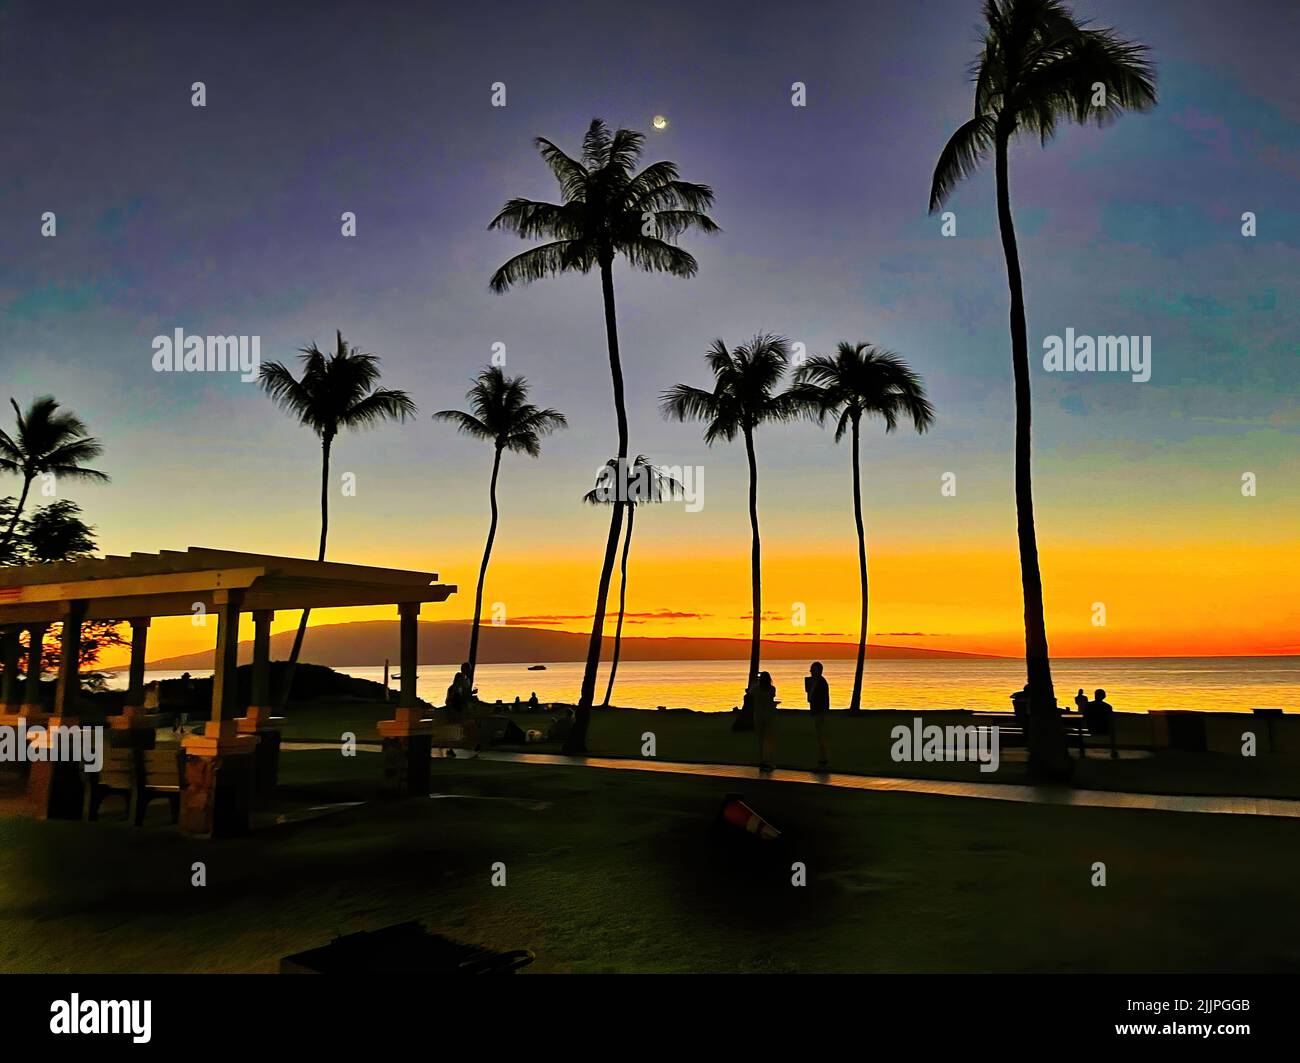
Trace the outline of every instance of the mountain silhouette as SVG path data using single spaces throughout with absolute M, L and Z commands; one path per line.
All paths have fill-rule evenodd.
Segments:
M 387 657 L 396 668 L 399 658 L 399 633 L 397 621 L 369 621 L 308 627 L 300 660 L 327 666 L 381 666 Z M 478 663 L 544 663 L 577 662 L 585 660 L 588 635 L 580 633 L 488 624 L 481 629 Z M 696 660 L 744 660 L 750 651 L 748 638 L 623 637 L 621 659 L 625 661 Z M 469 637 L 470 621 L 430 621 L 419 623 L 419 665 L 459 664 L 464 659 Z M 764 659 L 848 659 L 856 657 L 857 643 L 788 639 L 763 641 Z M 868 656 L 875 659 L 922 659 L 985 658 L 990 655 L 876 645 L 868 646 Z M 147 667 L 160 670 L 211 669 L 213 653 L 209 650 L 150 661 Z M 290 629 L 271 636 L 271 658 L 287 659 L 295 632 Z M 239 643 L 239 663 L 252 662 L 252 642 Z M 604 639 L 606 653 L 612 648 L 612 636 Z

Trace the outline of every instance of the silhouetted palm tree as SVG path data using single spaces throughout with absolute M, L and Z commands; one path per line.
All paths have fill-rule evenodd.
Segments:
M 757 502 L 757 465 L 753 436 L 757 426 L 770 421 L 788 421 L 799 415 L 803 408 L 797 396 L 790 392 L 775 393 L 788 367 L 789 351 L 787 339 L 769 334 L 759 334 L 748 344 L 729 351 L 721 339 L 715 340 L 705 357 L 716 382 L 711 392 L 679 383 L 661 396 L 661 411 L 665 417 L 681 421 L 694 420 L 706 422 L 704 440 L 709 446 L 718 440 L 733 441 L 739 434 L 745 443 L 749 472 L 749 511 L 751 531 L 752 636 L 747 688 L 758 672 L 761 646 L 761 554 Z M 744 711 L 737 721 L 737 729 L 752 727 L 752 716 Z
M 321 441 L 322 461 L 320 500 L 321 526 L 317 561 L 325 560 L 329 518 L 329 473 L 332 442 L 341 431 L 368 428 L 387 420 L 402 422 L 417 412 L 417 407 L 405 391 L 375 387 L 380 378 L 379 357 L 359 351 L 336 331 L 336 351 L 327 356 L 313 344 L 300 350 L 302 377 L 297 379 L 289 368 L 276 361 L 262 364 L 259 383 L 277 405 L 315 433 Z M 311 610 L 304 608 L 294 640 L 280 695 L 280 704 L 287 702 Z
M 934 412 L 919 376 L 896 354 L 869 344 L 845 342 L 838 344 L 836 356 L 814 356 L 796 370 L 793 392 L 820 424 L 828 415 L 836 418 L 835 442 L 839 442 L 848 431 L 851 437 L 854 514 L 857 532 L 861 595 L 860 634 L 854 684 L 848 711 L 859 712 L 868 624 L 868 578 L 865 533 L 862 513 L 860 459 L 860 424 L 863 417 L 878 416 L 884 421 L 886 433 L 896 429 L 900 415 L 910 419 L 918 432 L 925 432 L 934 421 Z
M 601 279 L 608 350 L 618 432 L 618 459 L 628 457 L 628 432 L 613 286 L 613 262 L 620 255 L 635 269 L 691 277 L 698 271 L 695 258 L 675 244 L 676 237 L 694 228 L 710 234 L 719 228 L 703 213 L 714 201 L 709 186 L 680 181 L 676 165 L 664 160 L 634 172 L 644 143 L 643 135 L 623 128 L 611 134 L 601 119 L 593 119 L 585 135 L 581 159 L 573 159 L 544 137 L 534 141 L 560 187 L 562 203 L 552 203 L 516 198 L 509 201 L 488 227 L 516 232 L 521 238 L 547 240 L 504 263 L 491 278 L 490 289 L 501 294 L 515 285 L 566 272 L 587 273 L 598 267 Z M 623 507 L 613 505 L 576 718 L 564 747 L 565 753 L 584 754 L 603 636 L 604 615 L 622 523 Z
M 478 579 L 468 657 L 471 685 L 476 664 L 484 583 L 498 523 L 497 483 L 502 453 L 512 451 L 539 458 L 541 438 L 568 424 L 565 417 L 556 410 L 540 408 L 527 402 L 529 386 L 524 376 L 508 378 L 499 367 L 491 366 L 481 372 L 466 395 L 472 411 L 445 410 L 434 414 L 434 419 L 455 423 L 459 431 L 475 438 L 490 441 L 494 446 L 494 457 L 489 487 L 491 518 Z
M 590 504 L 617 504 L 628 508 L 621 556 L 619 606 L 608 681 L 602 707 L 609 707 L 620 655 L 621 637 L 625 613 L 627 585 L 628 561 L 636 506 L 642 502 L 661 502 L 667 497 L 679 496 L 684 490 L 684 485 L 649 462 L 644 455 L 638 455 L 625 475 L 620 473 L 620 469 L 627 469 L 626 460 L 610 459 L 603 468 L 596 487 L 583 496 L 583 501 Z M 623 479 L 627 479 L 628 489 L 623 491 Z
M 88 435 L 85 424 L 71 411 L 60 412 L 60 405 L 51 395 L 35 398 L 24 414 L 14 399 L 10 399 L 16 418 L 16 429 L 13 436 L 0 429 L 0 470 L 23 477 L 22 490 L 0 543 L 0 553 L 8 548 L 27 500 L 31 485 L 37 476 L 51 474 L 57 478 L 76 479 L 107 483 L 110 479 L 105 473 L 84 467 L 83 463 L 97 458 L 103 451 L 102 442 Z
M 942 206 L 956 185 L 993 152 L 998 218 L 1008 277 L 1016 417 L 1015 440 L 1015 492 L 1026 632 L 1026 662 L 1030 701 L 1028 739 L 1031 772 L 1041 777 L 1065 778 L 1072 770 L 1051 676 L 1032 499 L 1030 374 L 1022 281 L 1008 187 L 1008 145 L 1020 133 L 1035 135 L 1045 144 L 1061 121 L 1108 123 L 1125 110 L 1144 110 L 1156 102 L 1155 76 L 1144 46 L 1123 41 L 1112 29 L 1091 29 L 1058 0 L 985 0 L 983 48 L 971 71 L 975 87 L 974 116 L 952 135 L 936 163 L 930 198 L 930 213 Z

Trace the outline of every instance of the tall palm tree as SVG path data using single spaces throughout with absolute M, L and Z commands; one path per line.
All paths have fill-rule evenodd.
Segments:
M 753 433 L 762 423 L 792 420 L 805 409 L 796 394 L 790 391 L 775 393 L 789 364 L 789 348 L 786 338 L 769 334 L 759 334 L 750 343 L 729 351 L 722 339 L 715 340 L 705 357 L 716 382 L 712 392 L 680 383 L 661 395 L 661 411 L 666 418 L 682 421 L 693 420 L 705 422 L 704 440 L 708 446 L 719 440 L 732 441 L 740 434 L 745 444 L 749 473 L 749 513 L 751 528 L 752 635 L 747 687 L 758 672 L 761 646 L 761 550 L 757 502 L 757 466 Z M 746 710 L 736 721 L 737 730 L 752 728 L 752 715 Z
M 0 429 L 0 470 L 23 477 L 22 490 L 0 542 L 0 554 L 8 549 L 28 497 L 31 485 L 36 476 L 51 474 L 58 478 L 108 483 L 109 476 L 82 464 L 100 456 L 103 451 L 102 442 L 88 434 L 85 424 L 71 411 L 60 412 L 60 404 L 51 396 L 36 397 L 24 414 L 14 399 L 10 399 L 16 418 L 16 431 L 12 435 Z
M 328 356 L 313 344 L 299 350 L 303 373 L 299 379 L 280 361 L 262 364 L 259 383 L 277 405 L 317 435 L 323 448 L 320 496 L 321 525 L 317 561 L 325 560 L 329 521 L 329 476 L 332 445 L 339 432 L 373 427 L 385 421 L 403 422 L 417 412 L 416 405 L 405 391 L 376 387 L 380 377 L 379 358 L 350 345 L 336 330 L 336 350 Z M 280 704 L 287 702 L 311 610 L 304 608 L 294 640 L 280 695 Z
M 868 617 L 868 578 L 866 544 L 861 500 L 860 427 L 863 417 L 878 416 L 883 420 L 886 432 L 894 431 L 901 416 L 911 420 L 917 432 L 925 432 L 932 424 L 935 416 L 920 377 L 897 354 L 866 343 L 844 342 L 838 344 L 836 356 L 813 356 L 796 371 L 793 391 L 805 405 L 808 412 L 821 424 L 828 415 L 836 418 L 835 441 L 839 442 L 848 431 L 851 439 L 854 516 L 857 530 L 861 604 L 860 633 L 854 682 L 849 711 L 859 713 L 866 648 Z
M 644 142 L 644 135 L 622 128 L 611 134 L 601 119 L 593 119 L 584 137 L 581 159 L 573 159 L 545 137 L 534 142 L 560 187 L 561 203 L 512 198 L 491 222 L 488 228 L 512 231 L 524 239 L 546 240 L 504 263 L 491 277 L 490 288 L 500 294 L 519 284 L 566 272 L 589 273 L 594 267 L 599 270 L 618 435 L 617 458 L 627 459 L 628 433 L 613 284 L 613 262 L 620 255 L 635 269 L 689 278 L 697 272 L 696 258 L 676 245 L 676 238 L 690 230 L 714 233 L 719 228 L 703 211 L 712 205 L 713 193 L 709 186 L 682 181 L 675 163 L 661 160 L 635 172 Z M 584 754 L 602 642 L 605 611 L 623 517 L 623 506 L 612 508 L 576 720 L 563 749 L 568 754 Z
M 463 434 L 491 442 L 495 449 L 489 488 L 491 518 L 478 578 L 468 657 L 471 686 L 476 665 L 484 584 L 498 523 L 497 483 L 502 454 L 506 451 L 523 453 L 535 458 L 540 456 L 541 438 L 568 425 L 565 417 L 555 409 L 540 408 L 527 402 L 529 386 L 524 376 L 507 377 L 500 367 L 490 366 L 479 373 L 466 396 L 472 412 L 446 410 L 433 414 L 434 419 L 452 422 Z
M 680 482 L 649 462 L 645 455 L 637 455 L 628 474 L 622 471 L 628 468 L 626 462 L 616 458 L 607 462 L 595 487 L 583 496 L 583 501 L 589 504 L 612 504 L 627 507 L 627 517 L 621 554 L 619 606 L 608 680 L 602 708 L 609 707 L 620 655 L 621 636 L 625 615 L 628 563 L 636 506 L 641 502 L 656 503 L 681 494 L 685 488 Z M 628 482 L 627 497 L 623 498 L 621 488 L 624 477 Z
M 1072 771 L 1051 675 L 1033 510 L 1031 468 L 1031 403 L 1027 335 L 1021 272 L 1008 187 L 1008 146 L 1018 134 L 1034 135 L 1045 145 L 1061 121 L 1109 123 L 1126 110 L 1145 110 L 1156 102 L 1155 74 L 1145 46 L 1124 41 L 1111 29 L 1091 29 L 1058 0 L 985 0 L 983 48 L 972 68 L 975 114 L 950 137 L 936 164 L 930 196 L 930 213 L 940 208 L 960 181 L 971 175 L 991 151 L 994 157 L 997 212 L 1008 277 L 1015 402 L 1015 493 L 1026 633 L 1026 665 L 1028 682 L 1030 771 L 1041 778 L 1067 778 Z

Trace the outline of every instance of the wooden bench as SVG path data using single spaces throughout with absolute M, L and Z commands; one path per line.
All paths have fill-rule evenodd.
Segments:
M 167 746 L 154 749 L 109 749 L 100 773 L 83 771 L 85 781 L 83 819 L 97 821 L 100 807 L 105 797 L 120 794 L 126 799 L 129 820 L 136 826 L 143 826 L 150 801 L 158 797 L 166 797 L 170 803 L 173 824 L 178 821 L 181 791 L 184 777 L 184 753 L 176 747 Z
M 1061 721 L 1068 740 L 1072 737 L 1076 739 L 1080 758 L 1086 758 L 1087 740 L 1092 734 L 1082 716 L 1075 714 L 1062 714 Z M 1017 723 L 1013 723 L 1009 726 L 999 725 L 999 739 L 1018 738 L 1024 741 L 1024 727 Z M 1094 736 L 1108 740 L 1111 759 L 1118 759 L 1114 724 L 1113 719 L 1108 735 Z

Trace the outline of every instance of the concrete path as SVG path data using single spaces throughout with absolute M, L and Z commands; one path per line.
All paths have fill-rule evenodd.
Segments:
M 916 779 L 780 769 L 762 775 L 755 766 L 676 762 L 634 758 L 570 757 L 554 754 L 489 751 L 478 754 L 477 759 L 495 762 L 583 767 L 612 770 L 653 772 L 754 781 L 768 780 L 864 791 L 906 793 L 1051 805 L 1155 810 L 1209 814 L 1240 814 L 1300 819 L 1300 800 L 1230 796 L 1185 796 L 1008 784 Z M 338 747 L 332 743 L 285 742 L 281 748 L 289 751 Z M 365 744 L 356 746 L 361 752 L 380 752 L 379 745 Z

